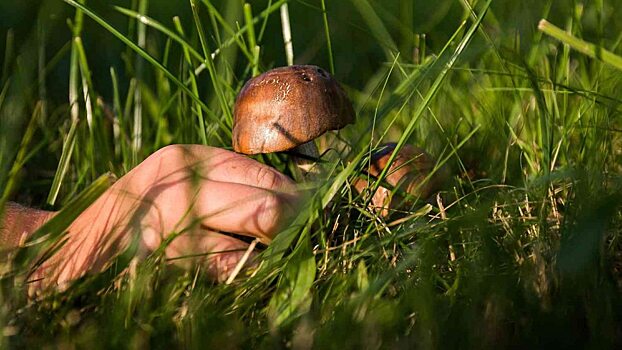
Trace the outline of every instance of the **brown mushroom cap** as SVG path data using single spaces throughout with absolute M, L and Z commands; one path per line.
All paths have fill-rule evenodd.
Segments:
M 390 208 L 403 200 L 396 200 L 392 194 L 396 189 L 403 191 L 417 198 L 426 199 L 439 190 L 445 180 L 446 176 L 444 169 L 440 169 L 423 185 L 423 181 L 430 173 L 434 169 L 436 162 L 433 157 L 422 149 L 408 144 L 406 144 L 401 149 L 388 171 L 385 181 L 395 189 L 390 189 L 380 186 L 372 198 L 371 203 L 374 208 L 381 210 L 381 216 L 388 216 Z M 370 175 L 377 177 L 387 165 L 389 159 L 395 148 L 396 143 L 386 143 L 378 151 L 372 154 L 370 167 L 367 170 Z M 358 179 L 354 184 L 355 188 L 361 193 L 369 186 L 368 182 L 363 179 Z
M 235 151 L 246 154 L 269 153 L 289 150 L 314 139 L 328 131 L 342 128 L 354 121 L 354 111 L 351 103 L 337 81 L 327 72 L 320 67 L 309 65 L 296 65 L 273 69 L 249 80 L 238 94 L 234 108 L 233 145 Z

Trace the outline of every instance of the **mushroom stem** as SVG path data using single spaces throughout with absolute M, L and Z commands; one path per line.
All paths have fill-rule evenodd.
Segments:
M 293 157 L 292 157 L 297 166 L 301 171 L 303 178 L 310 174 L 316 175 L 320 173 L 319 169 L 316 165 L 319 157 L 319 152 L 313 140 L 296 147 L 292 149 Z

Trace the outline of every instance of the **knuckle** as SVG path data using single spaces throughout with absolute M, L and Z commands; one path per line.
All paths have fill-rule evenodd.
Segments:
M 169 145 L 159 149 L 153 153 L 145 159 L 144 163 L 151 165 L 161 164 L 165 162 L 168 164 L 178 161 L 179 159 L 183 159 L 182 155 L 185 151 L 182 145 Z
M 252 180 L 256 183 L 257 187 L 274 190 L 276 190 L 282 187 L 285 181 L 284 176 L 273 169 L 266 166 L 255 166 L 251 172 Z
M 183 146 L 175 144 L 173 145 L 168 145 L 161 148 L 155 152 L 152 156 L 156 157 L 157 158 L 165 158 L 176 157 L 180 155 L 184 150 Z

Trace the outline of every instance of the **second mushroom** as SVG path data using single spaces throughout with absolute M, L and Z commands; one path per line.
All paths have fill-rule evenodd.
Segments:
M 384 180 L 391 188 L 380 186 L 372 196 L 370 206 L 373 210 L 379 212 L 381 216 L 386 217 L 401 204 L 405 203 L 405 196 L 413 198 L 427 199 L 440 189 L 446 177 L 444 168 L 431 175 L 437 161 L 422 149 L 406 143 L 400 150 L 390 167 Z M 396 147 L 396 143 L 388 143 L 381 146 L 377 151 L 372 154 L 367 172 L 371 176 L 375 178 L 387 167 L 388 160 Z M 354 186 L 359 193 L 363 193 L 370 185 L 364 177 L 356 180 Z

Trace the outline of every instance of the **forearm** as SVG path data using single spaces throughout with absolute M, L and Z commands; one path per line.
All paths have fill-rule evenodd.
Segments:
M 32 233 L 33 233 L 55 214 L 52 212 L 28 208 L 12 202 L 8 202 L 5 206 L 0 219 L 0 248 L 5 249 L 15 248 L 28 239 Z

